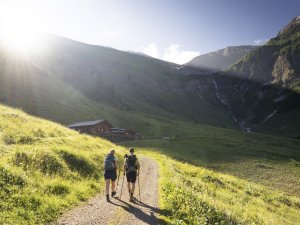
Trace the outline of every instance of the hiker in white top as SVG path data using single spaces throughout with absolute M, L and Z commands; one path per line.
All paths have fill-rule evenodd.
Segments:
M 116 194 L 115 188 L 116 188 L 115 182 L 117 178 L 117 159 L 115 156 L 115 150 L 111 150 L 109 154 L 107 154 L 107 155 L 104 162 L 104 178 L 106 182 L 106 194 L 107 202 L 110 202 L 109 196 L 109 192 L 110 180 L 111 182 L 112 190 L 111 195 L 113 198 Z

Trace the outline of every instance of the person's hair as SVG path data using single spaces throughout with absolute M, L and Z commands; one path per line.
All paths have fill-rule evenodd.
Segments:
M 115 150 L 113 148 L 110 152 L 111 154 L 115 154 Z
M 134 152 L 134 148 L 130 148 L 129 150 L 132 154 Z

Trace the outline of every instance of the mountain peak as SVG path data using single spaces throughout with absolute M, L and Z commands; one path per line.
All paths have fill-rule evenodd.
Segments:
M 295 28 L 300 26 L 300 16 L 296 16 L 298 17 L 293 18 L 288 25 L 286 25 L 283 29 L 279 31 L 278 36 L 279 36 L 289 33 L 295 29 Z

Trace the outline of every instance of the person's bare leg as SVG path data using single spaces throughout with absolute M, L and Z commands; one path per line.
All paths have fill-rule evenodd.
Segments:
M 106 179 L 106 198 L 107 202 L 110 202 L 109 195 L 109 191 L 110 179 Z
M 110 182 L 112 183 L 112 192 L 115 192 L 116 184 L 115 186 L 116 182 L 114 181 Z
M 129 195 L 131 192 L 131 183 L 129 182 L 127 183 Z
M 135 190 L 135 183 L 132 183 L 131 188 L 132 186 L 131 190 L 132 195 L 133 194 Z
M 109 191 L 110 179 L 106 179 L 106 194 L 109 194 Z

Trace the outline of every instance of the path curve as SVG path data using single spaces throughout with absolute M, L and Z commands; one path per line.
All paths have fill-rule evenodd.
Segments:
M 117 198 L 111 198 L 112 202 L 107 204 L 104 194 L 100 194 L 90 200 L 86 203 L 64 214 L 56 223 L 58 225 L 98 225 L 103 224 L 132 225 L 157 224 L 160 222 L 157 218 L 159 211 L 157 207 L 158 201 L 158 167 L 155 161 L 146 157 L 140 157 L 141 167 L 140 177 L 141 197 L 141 202 L 139 196 L 138 186 L 136 183 L 136 190 L 135 192 L 136 202 L 134 203 L 129 202 L 129 195 L 127 189 L 126 177 L 124 181 L 123 192 L 120 200 L 120 194 L 123 176 L 120 177 L 119 186 L 117 192 Z

